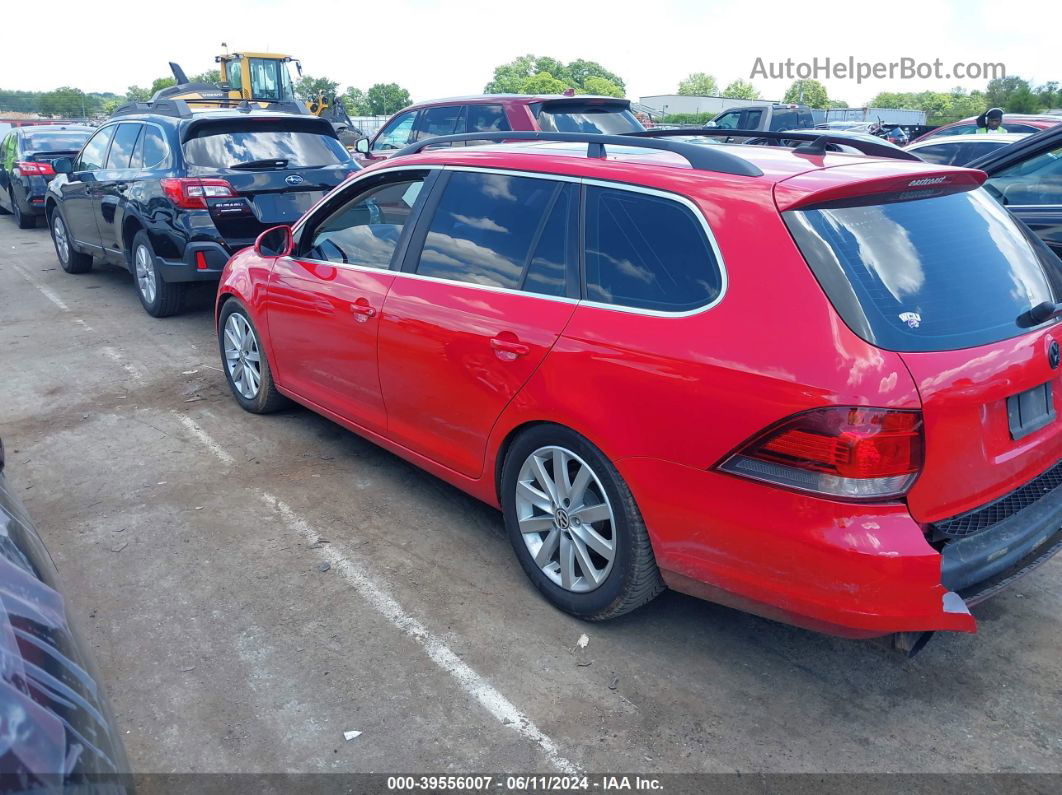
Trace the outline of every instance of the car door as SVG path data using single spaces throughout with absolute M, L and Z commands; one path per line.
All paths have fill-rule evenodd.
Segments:
M 265 297 L 265 310 L 277 382 L 317 406 L 363 428 L 382 433 L 386 427 L 386 416 L 380 392 L 377 364 L 377 340 L 380 312 L 396 272 L 391 268 L 412 228 L 412 221 L 422 205 L 434 171 L 397 169 L 384 171 L 354 182 L 315 211 L 299 231 L 292 256 L 278 258 L 272 268 Z
M 385 159 L 409 143 L 418 112 L 414 110 L 399 115 L 392 119 L 372 140 L 369 153 L 361 156 L 362 162 L 366 164 Z
M 112 138 L 117 125 L 112 124 L 101 128 L 92 136 L 74 161 L 73 171 L 60 186 L 62 215 L 70 235 L 79 245 L 101 251 L 102 247 L 100 234 L 96 221 L 95 203 L 97 199 L 96 174 L 104 167 Z
M 116 223 L 116 216 L 121 198 L 135 172 L 131 171 L 130 166 L 131 159 L 144 125 L 138 122 L 126 122 L 118 125 L 112 141 L 104 167 L 96 174 L 95 197 L 92 202 L 95 209 L 97 226 L 100 235 L 102 247 L 108 252 L 116 254 L 121 251 L 121 225 Z
M 1062 143 L 1056 138 L 1044 148 L 1029 150 L 1020 160 L 1006 164 L 999 168 L 985 167 L 990 175 L 984 187 L 1012 213 L 1025 223 L 1058 255 L 1062 257 Z
M 578 187 L 574 183 L 530 176 L 448 169 L 437 185 L 409 245 L 402 271 L 389 291 L 380 321 L 379 352 L 380 383 L 388 419 L 388 436 L 396 442 L 468 477 L 481 476 L 487 438 L 496 420 L 553 346 L 577 304 L 578 284 L 574 253 Z

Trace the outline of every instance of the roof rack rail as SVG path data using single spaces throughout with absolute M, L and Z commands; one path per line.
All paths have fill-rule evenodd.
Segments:
M 172 116 L 180 118 L 189 118 L 193 115 L 186 102 L 179 99 L 161 99 L 156 101 L 140 102 L 131 102 L 120 106 L 112 112 L 111 117 L 123 115 L 149 113 Z
M 512 142 L 530 141 L 587 143 L 587 158 L 605 158 L 605 146 L 634 147 L 666 151 L 683 157 L 693 169 L 746 176 L 762 176 L 763 172 L 754 164 L 731 152 L 720 148 L 685 142 L 646 139 L 635 143 L 627 135 L 608 135 L 589 133 L 519 131 L 479 132 L 427 138 L 408 145 L 395 153 L 395 157 L 416 154 L 429 147 L 469 141 Z
M 649 130 L 624 133 L 627 137 L 656 138 L 691 136 L 731 137 L 761 139 L 776 141 L 781 145 L 786 141 L 804 141 L 792 151 L 802 154 L 823 155 L 828 144 L 849 146 L 867 155 L 896 159 L 923 162 L 918 156 L 913 153 L 882 143 L 878 143 L 841 135 L 825 133 L 785 132 L 714 128 Z

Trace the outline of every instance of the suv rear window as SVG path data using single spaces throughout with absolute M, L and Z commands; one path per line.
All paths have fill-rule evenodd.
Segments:
M 644 130 L 643 126 L 631 112 L 625 103 L 606 103 L 600 104 L 562 101 L 543 103 L 536 113 L 536 117 L 541 130 L 547 132 L 576 132 L 610 134 L 620 134 Z
M 256 121 L 233 124 L 201 126 L 194 131 L 195 136 L 183 143 L 185 157 L 189 165 L 222 169 L 256 161 L 287 159 L 287 168 L 331 166 L 350 163 L 350 155 L 335 137 L 314 132 L 282 122 Z
M 1062 262 L 1014 220 L 982 190 L 978 190 L 910 201 L 790 211 L 783 214 L 789 229 L 811 269 L 846 324 L 866 341 L 885 349 L 903 352 L 951 350 L 998 342 L 1026 332 L 1016 322 L 1019 315 L 1041 302 L 1062 300 Z
M 24 135 L 22 146 L 25 153 L 72 151 L 79 151 L 90 136 L 91 131 L 60 131 L 56 132 L 37 132 Z

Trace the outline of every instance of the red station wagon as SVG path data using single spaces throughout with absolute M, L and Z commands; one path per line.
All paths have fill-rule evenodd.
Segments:
M 643 126 L 630 110 L 630 101 L 626 99 L 591 95 L 532 95 L 496 94 L 439 99 L 413 105 L 392 116 L 374 137 L 358 141 L 355 158 L 364 166 L 386 159 L 408 144 L 434 137 L 477 132 L 530 131 L 620 134 L 644 130 Z
M 1062 543 L 1062 425 L 1058 423 L 1062 262 L 981 189 L 984 173 L 883 156 L 826 152 L 821 143 L 786 149 L 682 141 L 661 137 L 572 136 L 560 143 L 522 143 L 418 152 L 421 143 L 343 183 L 290 229 L 273 229 L 227 263 L 217 303 L 219 342 L 229 384 L 239 405 L 252 412 L 274 411 L 290 397 L 501 510 L 516 556 L 532 581 L 553 605 L 584 619 L 607 619 L 645 604 L 666 586 L 792 624 L 847 637 L 891 636 L 898 647 L 913 653 L 934 630 L 976 631 L 969 608 L 1056 553 Z

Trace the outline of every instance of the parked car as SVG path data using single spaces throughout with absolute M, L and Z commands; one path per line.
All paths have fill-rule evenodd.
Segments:
M 832 121 L 814 125 L 814 129 L 818 129 L 829 130 L 835 132 L 849 132 L 870 133 L 879 126 L 874 122 L 846 121 Z
M 1010 146 L 999 149 L 970 163 L 969 167 L 979 169 L 990 175 L 984 188 L 1001 202 L 1009 211 L 1032 229 L 1057 255 L 1062 256 L 1062 126 L 1057 126 L 1038 133 Z
M 905 150 L 914 153 L 927 162 L 942 165 L 963 166 L 983 156 L 1024 139 L 1029 134 L 1021 133 L 1008 133 L 1006 134 L 970 134 L 933 138 L 908 145 Z
M 82 643 L 73 627 L 58 582 L 58 573 L 39 535 L 4 472 L 4 450 L 0 442 L 0 593 L 3 597 L 0 620 L 0 724 L 4 728 L 0 752 L 0 772 L 5 792 L 47 791 L 52 792 L 121 793 L 132 792 L 129 764 L 87 645 Z
M 749 105 L 725 110 L 705 125 L 712 129 L 719 128 L 740 131 L 754 130 L 761 131 L 801 130 L 815 128 L 815 122 L 810 108 L 806 105 L 782 103 L 766 103 L 758 105 Z M 736 136 L 727 142 L 743 142 L 745 138 Z
M 43 217 L 47 184 L 55 175 L 52 164 L 57 158 L 76 154 L 95 129 L 81 125 L 40 125 L 13 127 L 0 142 L 0 213 L 12 213 L 19 228 L 26 229 L 36 226 L 38 217 Z
M 60 158 L 52 164 L 59 176 L 49 184 L 45 208 L 60 264 L 67 273 L 84 273 L 92 268 L 93 257 L 125 267 L 134 274 L 139 297 L 146 311 L 157 318 L 178 312 L 188 282 L 217 280 L 229 255 L 252 243 L 261 231 L 280 222 L 291 222 L 359 167 L 340 143 L 332 124 L 319 117 L 250 108 L 193 112 L 180 100 L 164 100 L 124 107 L 98 129 L 75 158 Z
M 901 647 L 912 648 L 931 630 L 975 631 L 969 607 L 1053 555 L 1062 544 L 1062 424 L 1055 420 L 1062 327 L 1051 321 L 1022 325 L 1030 307 L 1061 300 L 1062 264 L 981 189 L 982 172 L 925 164 L 898 150 L 894 158 L 723 144 L 698 147 L 649 130 L 641 136 L 552 135 L 553 143 L 434 149 L 422 141 L 339 187 L 295 225 L 268 231 L 226 265 L 216 302 L 220 355 L 233 397 L 248 412 L 269 413 L 292 398 L 501 510 L 517 558 L 534 585 L 558 608 L 589 620 L 610 618 L 645 604 L 667 586 L 794 624 L 857 638 L 897 633 Z
M 361 164 L 367 165 L 386 159 L 407 144 L 430 137 L 476 132 L 523 131 L 621 133 L 645 129 L 630 109 L 630 100 L 610 97 L 589 96 L 496 94 L 439 99 L 416 104 L 404 109 L 390 118 L 372 139 L 358 142 L 356 156 Z
M 1046 114 L 1014 114 L 1008 113 L 1003 116 L 1002 127 L 1009 133 L 1018 133 L 1035 134 L 1041 130 L 1050 128 L 1062 122 L 1062 116 Z M 921 142 L 936 137 L 957 135 L 976 134 L 977 126 L 977 117 L 971 117 L 935 128 L 915 139 L 913 143 Z
M 898 126 L 894 126 L 885 130 L 882 137 L 887 141 L 902 148 L 908 144 L 910 139 L 906 131 L 902 128 Z

